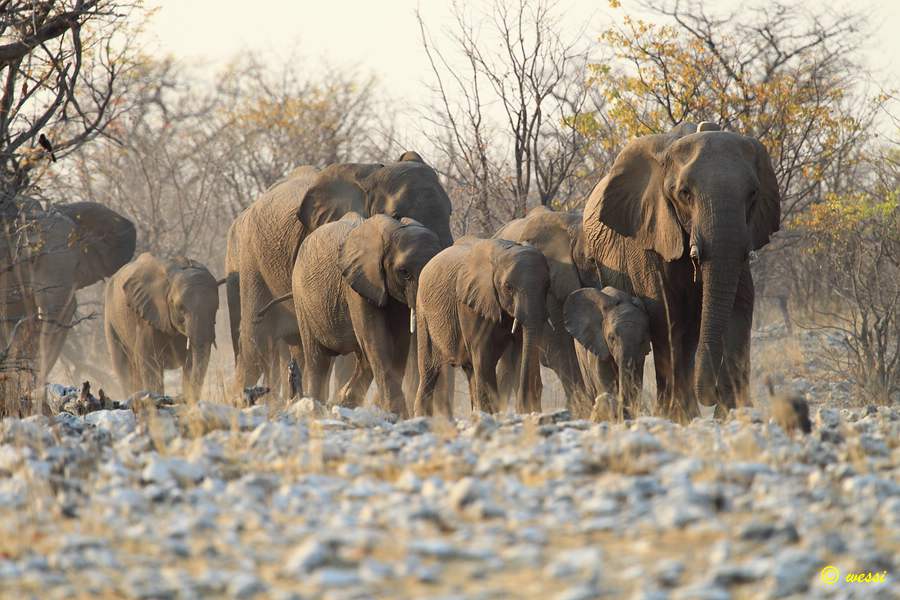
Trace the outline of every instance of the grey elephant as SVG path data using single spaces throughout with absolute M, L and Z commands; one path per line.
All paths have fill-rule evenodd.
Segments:
M 447 364 L 463 368 L 467 376 L 473 409 L 488 412 L 496 410 L 498 399 L 496 372 L 498 360 L 510 344 L 521 345 L 516 409 L 523 411 L 540 411 L 541 383 L 539 357 L 540 339 L 547 316 L 546 299 L 551 280 L 545 256 L 535 248 L 506 240 L 464 238 L 441 252 L 422 269 L 416 308 L 419 382 L 414 408 L 416 416 L 434 414 L 433 393 L 440 368 Z M 449 404 L 442 409 L 447 415 L 453 414 Z
M 425 264 L 443 248 L 436 234 L 412 219 L 403 218 L 399 221 L 385 215 L 377 215 L 364 219 L 356 213 L 349 213 L 338 221 L 324 225 L 310 234 L 300 247 L 293 273 L 293 300 L 300 332 L 304 359 L 302 374 L 304 393 L 322 400 L 326 398 L 329 365 L 333 356 L 353 353 L 357 357 L 354 374 L 339 393 L 339 403 L 355 407 L 361 403 L 374 377 L 382 407 L 404 418 L 408 416 L 401 386 L 406 365 L 411 335 L 414 331 L 416 298 L 420 272 Z
M 290 293 L 293 265 L 300 245 L 309 233 L 351 211 L 363 215 L 386 214 L 395 218 L 411 217 L 435 232 L 444 247 L 452 243 L 449 223 L 451 204 L 435 172 L 414 153 L 405 153 L 398 162 L 387 164 L 335 164 L 320 171 L 312 167 L 300 167 L 274 185 L 237 217 L 229 230 L 226 256 L 227 292 L 232 340 L 236 363 L 237 379 L 240 386 L 252 385 L 266 369 L 269 378 L 278 379 L 271 369 L 279 341 L 289 344 L 299 365 L 303 361 L 299 353 L 299 332 L 294 312 L 283 304 L 267 311 L 262 319 L 256 318 L 262 308 L 272 300 Z
M 45 211 L 37 201 L 21 197 L 5 209 L 0 224 L 0 302 L 0 349 L 11 345 L 11 356 L 33 356 L 38 382 L 42 384 L 58 359 L 77 308 L 76 291 L 109 277 L 133 257 L 137 233 L 131 221 L 101 204 L 88 202 L 54 205 Z M 38 322 L 35 328 L 19 327 L 16 339 L 11 339 L 16 323 L 32 319 Z M 28 330 L 36 332 L 37 339 L 21 334 Z
M 601 290 L 594 288 L 583 288 L 570 293 L 564 304 L 564 317 L 565 327 L 575 340 L 575 352 L 590 397 L 596 400 L 607 392 L 616 402 L 609 409 L 610 415 L 618 415 L 622 418 L 631 418 L 635 413 L 636 403 L 642 387 L 645 358 L 650 350 L 650 328 L 649 317 L 641 299 L 611 287 L 606 287 Z
M 684 124 L 669 133 L 642 137 L 632 140 L 617 157 L 609 174 L 598 183 L 587 202 L 582 222 L 586 238 L 600 266 L 603 282 L 641 297 L 648 309 L 658 392 L 658 409 L 684 419 L 698 415 L 697 402 L 724 410 L 747 401 L 754 291 L 749 264 L 750 254 L 766 245 L 780 223 L 780 194 L 770 158 L 764 146 L 754 138 L 720 130 L 712 123 Z
M 582 217 L 580 213 L 554 211 L 541 206 L 533 209 L 523 218 L 513 220 L 498 230 L 494 237 L 532 245 L 543 253 L 549 266 L 550 284 L 547 299 L 548 320 L 542 334 L 541 363 L 555 372 L 559 378 L 565 391 L 568 408 L 579 414 L 583 408 L 589 411 L 590 402 L 593 396 L 588 397 L 576 357 L 573 339 L 564 326 L 563 305 L 570 293 L 582 287 L 594 287 L 599 284 L 597 267 L 594 259 L 587 250 L 582 233 Z M 518 358 L 513 347 L 501 358 L 500 371 L 501 396 L 507 396 L 515 390 L 515 367 Z
M 215 324 L 219 301 L 218 288 L 225 280 L 217 281 L 203 264 L 181 257 L 171 260 L 160 259 L 148 253 L 142 253 L 136 260 L 119 270 L 107 283 L 105 294 L 105 335 L 114 370 L 123 388 L 130 394 L 141 389 L 164 393 L 163 373 L 165 369 L 182 368 L 184 394 L 191 398 L 198 398 L 202 388 L 212 348 L 215 343 Z

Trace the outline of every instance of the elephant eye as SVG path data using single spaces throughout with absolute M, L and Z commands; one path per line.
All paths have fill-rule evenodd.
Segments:
M 405 280 L 409 280 L 413 277 L 411 277 L 411 273 L 405 268 L 398 268 L 398 273 L 401 278 Z
M 679 197 L 684 201 L 689 201 L 691 197 L 690 189 L 686 186 L 679 189 Z

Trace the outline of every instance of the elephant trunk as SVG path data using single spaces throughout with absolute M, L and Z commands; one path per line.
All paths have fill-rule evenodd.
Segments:
M 199 400 L 210 358 L 212 342 L 199 342 L 191 344 L 185 371 L 186 379 L 184 383 L 185 392 L 189 399 L 194 400 Z
M 540 330 L 543 324 L 539 327 L 529 323 L 523 327 L 521 361 L 518 378 L 517 404 L 519 412 L 539 412 L 542 387 L 540 375 L 539 344 Z
M 715 258 L 701 263 L 701 273 L 703 286 L 701 320 L 694 374 L 694 390 L 698 401 L 705 406 L 715 405 L 718 400 L 718 380 L 723 358 L 725 329 L 734 305 L 737 287 L 741 270 L 740 265 L 724 258 Z
M 621 408 L 623 418 L 630 418 L 634 417 L 634 409 L 642 388 L 643 371 L 644 363 L 643 357 L 639 358 L 629 358 L 624 356 L 617 359 L 618 371 L 618 403 Z

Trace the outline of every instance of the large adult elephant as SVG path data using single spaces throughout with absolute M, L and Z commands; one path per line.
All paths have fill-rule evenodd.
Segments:
M 38 202 L 27 198 L 17 198 L 14 210 L 5 211 L 0 238 L 0 346 L 6 348 L 17 323 L 35 320 L 37 327 L 19 327 L 11 355 L 32 356 L 39 384 L 44 383 L 49 372 L 57 361 L 77 307 L 75 292 L 112 275 L 133 257 L 136 241 L 136 231 L 132 222 L 109 208 L 95 202 L 84 202 L 56 205 L 44 210 Z M 21 334 L 25 331 L 36 332 L 37 336 Z
M 255 317 L 267 303 L 290 292 L 292 267 L 300 244 L 311 231 L 352 211 L 367 217 L 381 212 L 395 218 L 410 217 L 436 233 L 443 247 L 452 244 L 449 221 L 451 209 L 450 201 L 434 170 L 412 152 L 406 152 L 397 162 L 388 164 L 333 164 L 319 171 L 312 167 L 300 167 L 274 185 L 235 219 L 229 231 L 226 260 L 227 292 L 233 348 L 236 362 L 238 386 L 252 385 L 265 370 L 269 378 L 278 380 L 271 368 L 278 342 L 283 341 L 290 345 L 299 365 L 299 332 L 295 317 L 289 306 L 281 305 L 271 308 L 260 320 Z
M 750 341 L 754 295 L 748 257 L 766 244 L 780 223 L 780 197 L 770 158 L 763 144 L 753 138 L 721 130 L 711 122 L 699 125 L 684 124 L 666 134 L 644 136 L 631 141 L 617 157 L 609 174 L 598 183 L 587 202 L 583 219 L 585 235 L 600 266 L 603 285 L 611 285 L 642 297 L 649 313 L 660 409 L 686 419 L 698 414 L 696 402 L 725 409 L 747 402 Z
M 543 253 L 549 266 L 550 284 L 546 302 L 548 317 L 542 336 L 541 363 L 555 372 L 563 385 L 569 409 L 586 418 L 590 413 L 592 397 L 588 397 L 576 357 L 573 339 L 566 329 L 563 313 L 563 306 L 569 294 L 582 287 L 595 287 L 599 283 L 596 263 L 587 249 L 582 231 L 582 217 L 580 213 L 554 211 L 541 206 L 532 209 L 524 218 L 515 219 L 499 229 L 493 237 L 531 245 Z M 514 395 L 516 364 L 515 347 L 501 358 L 499 380 L 501 396 Z

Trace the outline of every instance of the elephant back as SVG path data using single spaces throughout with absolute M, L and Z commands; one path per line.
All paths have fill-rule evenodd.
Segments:
M 71 219 L 75 225 L 74 234 L 75 238 L 69 241 L 70 247 L 77 248 L 79 254 L 75 276 L 76 287 L 80 289 L 110 276 L 132 259 L 136 246 L 136 228 L 130 220 L 103 205 L 92 202 L 81 202 L 55 206 L 55 210 Z

